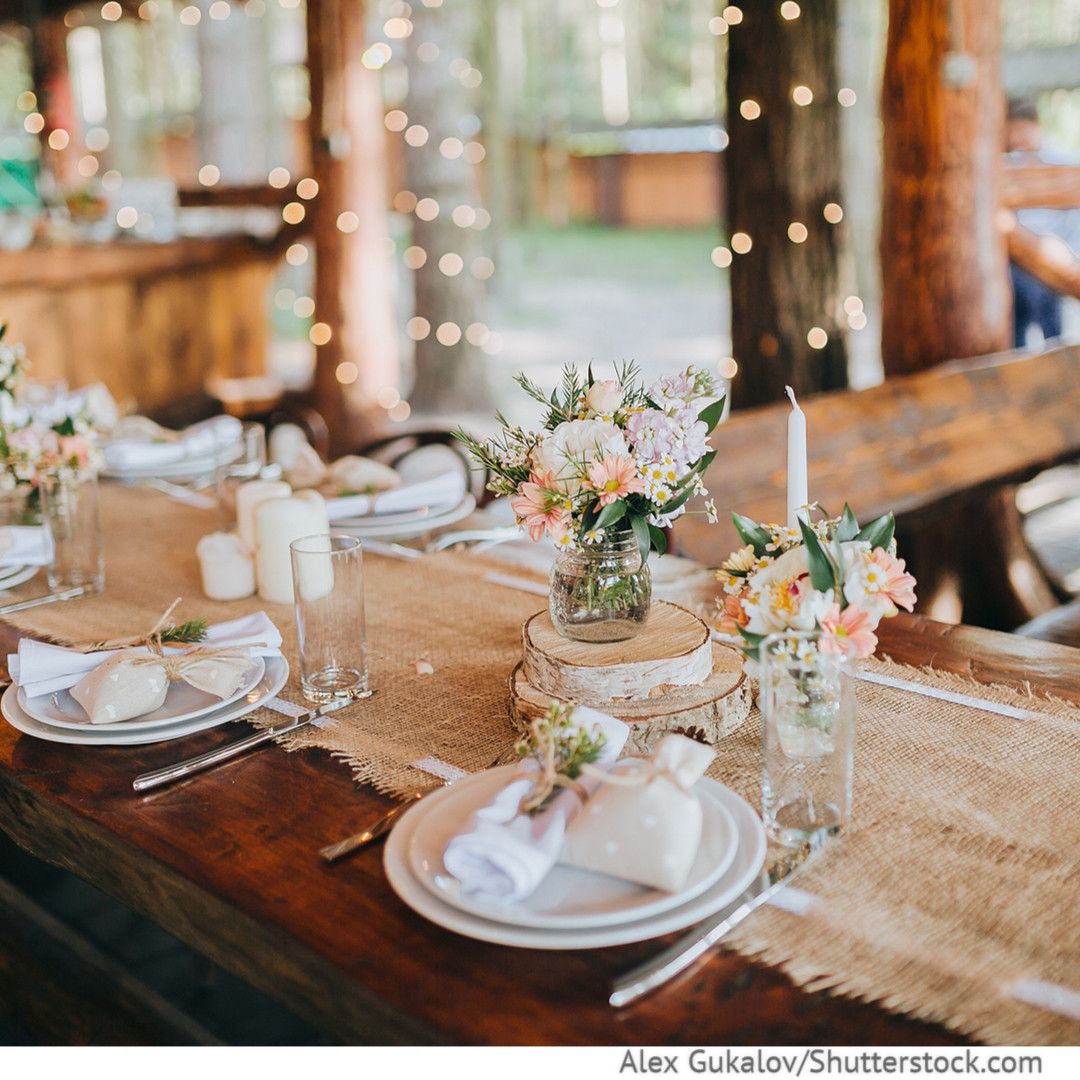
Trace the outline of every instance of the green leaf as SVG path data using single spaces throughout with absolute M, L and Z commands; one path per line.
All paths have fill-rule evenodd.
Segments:
M 810 577 L 812 586 L 817 590 L 823 592 L 836 587 L 836 578 L 834 566 L 811 527 L 800 519 L 800 526 L 807 552 Z
M 893 514 L 889 512 L 871 522 L 861 529 L 854 539 L 869 542 L 872 548 L 880 548 L 887 549 L 893 538 L 895 527 L 895 519 Z
M 626 513 L 627 507 L 625 500 L 617 500 L 603 507 L 597 517 L 594 528 L 605 529 L 613 525 L 622 519 Z
M 660 556 L 666 552 L 667 546 L 667 537 L 663 530 L 653 525 L 648 525 L 652 546 Z
M 836 530 L 835 539 L 839 542 L 847 542 L 855 539 L 859 531 L 859 525 L 849 505 L 845 504 L 844 511 Z
M 645 518 L 637 515 L 631 515 L 629 519 L 643 562 L 647 561 L 651 545 L 650 528 Z
M 772 542 L 772 538 L 768 531 L 746 516 L 733 512 L 732 517 L 735 529 L 744 543 L 752 546 L 756 555 L 759 557 L 766 554 L 767 545 Z
M 723 414 L 724 408 L 726 401 L 726 396 L 721 398 L 707 406 L 698 414 L 698 419 L 706 424 L 708 432 L 711 433 L 715 428 Z

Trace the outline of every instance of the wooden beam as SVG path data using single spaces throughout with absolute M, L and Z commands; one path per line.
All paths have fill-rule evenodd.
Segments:
M 1080 208 L 1080 166 L 1052 165 L 1035 166 L 1002 167 L 1000 179 L 1000 201 L 1002 206 L 1012 209 L 1035 207 Z
M 1004 240 L 995 228 L 1000 170 L 996 148 L 1004 145 L 1004 115 L 998 78 L 1000 18 L 997 8 L 971 0 L 891 0 L 881 111 L 883 123 L 883 199 L 881 229 L 882 301 L 882 360 L 887 377 L 918 371 L 951 359 L 991 354 L 1006 349 L 1011 341 L 1011 311 Z
M 1004 213 L 1000 216 L 1010 259 L 1022 268 L 1056 291 L 1080 299 L 1080 261 L 1065 242 L 1054 236 L 1040 236 L 1020 226 L 1013 215 Z

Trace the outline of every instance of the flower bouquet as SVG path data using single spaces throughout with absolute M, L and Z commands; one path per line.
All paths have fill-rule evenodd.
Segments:
M 734 526 L 745 545 L 726 559 L 717 575 L 724 587 L 720 628 L 736 636 L 752 670 L 763 642 L 771 635 L 790 635 L 790 651 L 801 652 L 808 663 L 815 651 L 865 658 L 873 654 L 878 643 L 875 631 L 881 619 L 895 615 L 899 606 L 911 611 L 915 602 L 915 580 L 896 555 L 893 514 L 887 514 L 861 528 L 847 505 L 841 517 L 799 524 L 799 529 L 757 522 L 733 513 Z
M 561 550 L 552 573 L 551 614 L 559 633 L 581 640 L 608 641 L 630 637 L 645 625 L 651 592 L 647 558 L 651 550 L 666 551 L 665 528 L 686 511 L 690 496 L 707 494 L 700 477 L 715 456 L 707 439 L 723 413 L 724 398 L 717 399 L 710 374 L 693 368 L 660 379 L 648 389 L 641 384 L 635 364 L 623 364 L 616 380 L 597 380 L 569 365 L 563 370 L 561 386 L 549 396 L 522 373 L 515 381 L 547 411 L 540 431 L 525 431 L 497 415 L 503 431 L 484 443 L 460 430 L 454 433 L 490 475 L 489 490 L 509 497 L 518 521 L 535 542 L 549 536 Z M 707 502 L 706 511 L 715 522 L 715 508 Z

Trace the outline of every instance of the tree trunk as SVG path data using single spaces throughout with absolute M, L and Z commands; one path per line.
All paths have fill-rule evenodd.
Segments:
M 803 3 L 800 17 L 789 22 L 780 16 L 778 3 L 743 4 L 744 18 L 729 32 L 727 90 L 730 142 L 726 155 L 730 232 L 748 234 L 753 244 L 748 254 L 735 253 L 731 269 L 733 353 L 741 368 L 733 387 L 734 404 L 744 406 L 780 401 L 788 384 L 801 394 L 847 386 L 847 367 L 839 273 L 842 225 L 830 224 L 822 214 L 827 203 L 840 204 L 841 152 L 835 62 L 836 0 Z M 796 105 L 791 95 L 796 85 L 811 89 L 813 100 L 808 106 Z M 752 101 L 761 108 L 758 119 L 744 119 L 739 105 Z M 804 243 L 793 242 L 787 230 L 796 222 L 808 230 Z M 823 333 L 821 347 L 814 347 L 807 338 L 814 327 Z
M 882 307 L 882 356 L 886 376 L 922 370 L 949 359 L 987 354 L 1009 348 L 1011 340 L 1011 308 L 1005 244 L 996 224 L 1004 116 L 999 74 L 1000 23 L 998 5 L 972 0 L 892 0 L 881 105 L 883 122 Z
M 473 5 L 459 1 L 434 8 L 415 5 L 412 11 L 413 31 L 407 41 L 409 90 L 405 107 L 410 126 L 422 125 L 429 134 L 422 146 L 404 146 L 408 187 L 420 201 L 435 200 L 438 215 L 425 221 L 426 213 L 413 215 L 412 244 L 425 252 L 426 260 L 415 272 L 415 315 L 427 319 L 430 331 L 416 342 L 414 382 L 409 400 L 416 412 L 459 412 L 488 409 L 482 350 L 465 335 L 469 325 L 480 321 L 484 291 L 481 280 L 474 274 L 474 261 L 481 253 L 480 234 L 467 224 L 457 225 L 451 217 L 457 207 L 477 208 L 481 201 L 475 168 L 460 152 L 448 155 L 442 151 L 443 140 L 454 139 L 466 144 L 474 138 L 461 129 L 461 119 L 478 111 L 477 91 L 468 89 L 450 69 L 451 62 L 475 57 Z M 436 60 L 422 59 L 417 50 L 425 43 L 434 43 L 439 49 Z M 462 261 L 448 266 L 443 256 L 457 256 Z
M 329 424 L 332 455 L 367 441 L 385 427 L 385 417 L 375 400 L 380 389 L 399 385 L 397 337 L 393 314 L 391 266 L 383 244 L 387 234 L 385 145 L 379 75 L 363 67 L 365 4 L 354 0 L 307 0 L 308 51 L 312 108 L 310 124 L 313 168 L 320 195 L 308 205 L 316 254 L 316 320 L 330 327 L 330 339 L 318 347 L 315 380 L 315 404 Z M 359 227 L 347 233 L 338 228 L 338 216 L 347 211 L 358 215 Z

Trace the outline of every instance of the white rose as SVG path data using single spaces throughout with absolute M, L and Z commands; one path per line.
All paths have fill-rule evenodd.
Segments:
M 597 458 L 609 454 L 626 455 L 628 451 L 622 431 L 612 422 L 595 420 L 574 420 L 558 424 L 532 452 L 532 466 L 535 471 L 550 473 L 564 490 L 571 495 L 579 494 L 589 465 Z
M 586 396 L 586 407 L 597 414 L 612 415 L 622 403 L 624 395 L 623 390 L 615 380 L 604 380 L 593 383 Z

